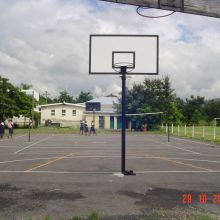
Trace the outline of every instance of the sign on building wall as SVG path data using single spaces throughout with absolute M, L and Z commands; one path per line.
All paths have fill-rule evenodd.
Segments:
M 86 104 L 86 111 L 95 111 L 93 110 L 97 111 L 101 111 L 101 103 L 99 102 L 90 102 L 92 103 L 88 102 Z

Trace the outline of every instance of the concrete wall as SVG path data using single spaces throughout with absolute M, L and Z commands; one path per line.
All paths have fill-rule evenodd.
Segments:
M 110 116 L 109 115 L 107 116 L 106 114 L 105 119 L 105 123 L 104 121 L 105 128 L 110 129 Z
M 55 106 L 50 106 L 42 107 L 41 110 L 41 123 L 44 124 L 46 119 L 47 121 L 49 118 L 53 122 L 75 122 L 79 121 L 78 122 L 83 119 L 83 115 L 84 109 L 83 107 L 74 106 L 62 105 L 53 105 Z M 55 110 L 55 116 L 51 115 L 51 110 Z M 76 114 L 77 115 L 73 116 L 72 111 L 75 110 L 76 110 Z M 64 115 L 62 115 L 62 110 L 66 110 L 66 114 Z

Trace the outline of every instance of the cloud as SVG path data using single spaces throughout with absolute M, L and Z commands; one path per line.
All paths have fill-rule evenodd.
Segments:
M 161 19 L 146 19 L 141 17 L 136 14 L 135 7 L 109 3 L 98 1 L 94 3 L 88 0 L 81 1 L 79 0 L 69 1 L 65 0 L 23 0 L 17 1 L 1 1 L 0 6 L 1 10 L 0 17 L 0 74 L 8 78 L 14 83 L 18 85 L 24 82 L 33 85 L 41 94 L 47 90 L 52 95 L 58 94 L 61 90 L 66 89 L 73 95 L 77 94 L 82 90 L 90 92 L 94 92 L 94 94 L 120 92 L 121 79 L 117 76 L 89 75 L 88 72 L 89 34 L 158 34 L 160 38 L 160 76 L 168 74 L 178 95 L 182 97 L 186 97 L 190 95 L 204 95 L 208 98 L 217 97 L 219 93 L 219 89 L 220 31 L 220 20 L 206 17 L 176 13 L 169 17 Z M 141 82 L 145 76 L 136 76 L 131 78 L 131 82 Z

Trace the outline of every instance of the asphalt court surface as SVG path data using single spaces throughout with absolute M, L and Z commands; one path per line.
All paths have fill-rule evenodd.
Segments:
M 126 169 L 135 171 L 136 176 L 128 176 L 124 177 L 120 175 L 121 165 L 121 138 L 120 133 L 116 134 L 100 134 L 96 136 L 83 136 L 75 134 L 55 135 L 32 135 L 30 143 L 27 135 L 16 136 L 12 139 L 6 139 L 0 140 L 0 191 L 2 186 L 19 187 L 23 193 L 25 195 L 33 191 L 40 190 L 43 192 L 54 191 L 73 193 L 79 193 L 83 198 L 73 202 L 77 213 L 82 213 L 84 208 L 91 209 L 96 209 L 107 215 L 113 214 L 118 215 L 127 213 L 134 214 L 139 214 L 148 209 L 155 208 L 155 199 L 158 198 L 157 207 L 165 207 L 169 204 L 167 208 L 172 208 L 177 205 L 181 205 L 181 196 L 183 192 L 199 195 L 199 193 L 220 194 L 220 145 L 204 143 L 185 139 L 176 138 L 172 137 L 170 143 L 167 142 L 167 137 L 161 135 L 141 134 L 127 134 L 126 139 Z M 12 213 L 24 213 L 25 202 L 30 203 L 30 198 L 27 202 L 22 196 L 23 206 L 15 204 L 22 194 L 6 194 L 5 195 L 13 200 L 9 209 L 2 212 L 0 210 L 0 215 L 7 219 L 9 211 Z M 155 190 L 154 204 L 149 204 L 143 199 L 148 189 Z M 211 198 L 208 205 L 203 208 L 220 214 L 220 204 L 212 204 Z M 53 210 L 51 207 L 51 199 L 47 204 L 47 213 L 54 212 L 57 216 L 59 209 Z M 63 209 L 67 215 L 70 211 L 69 207 L 73 206 L 72 201 L 67 206 L 65 198 Z M 41 211 L 34 213 L 37 215 L 42 212 L 41 207 L 38 207 Z M 160 198 L 165 195 L 166 201 Z M 158 189 L 161 193 L 157 198 Z M 199 204 L 195 199 L 195 205 Z M 27 207 L 27 213 L 31 212 Z M 138 198 L 141 202 L 137 203 Z M 105 202 L 107 197 L 108 203 Z M 55 200 L 53 205 L 56 206 Z M 36 203 L 32 204 L 36 207 Z
M 4 139 L 0 141 L 0 172 L 32 172 L 36 171 L 59 172 L 76 172 L 115 173 L 120 172 L 121 166 L 121 153 L 120 134 L 116 135 L 105 135 L 91 136 L 69 135 L 36 135 L 31 137 L 30 143 L 26 135 L 20 136 L 15 136 L 13 140 L 9 139 Z M 212 172 L 216 173 L 220 172 L 220 146 L 218 145 L 204 143 L 176 138 L 172 138 L 170 143 L 167 142 L 167 137 L 163 136 L 149 135 L 127 135 L 126 142 L 126 169 L 133 170 L 137 173 L 157 172 L 161 171 L 165 172 Z

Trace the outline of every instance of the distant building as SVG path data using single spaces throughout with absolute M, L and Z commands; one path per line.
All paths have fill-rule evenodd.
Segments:
M 92 120 L 96 123 L 95 124 L 96 128 L 117 129 L 121 128 L 121 120 L 120 116 L 117 116 L 118 114 L 116 107 L 118 103 L 118 97 L 113 95 L 109 95 L 107 96 L 103 96 L 86 102 L 86 108 L 84 114 L 86 122 L 87 120 L 88 125 L 90 125 Z M 94 106 L 94 109 L 91 108 Z
M 118 103 L 118 97 L 113 95 L 108 96 L 103 96 L 89 101 L 85 103 L 76 104 L 68 103 L 61 103 L 47 104 L 39 106 L 41 114 L 41 124 L 44 124 L 48 120 L 55 124 L 60 124 L 60 126 L 79 126 L 79 120 L 85 120 L 90 127 L 92 119 L 95 123 L 95 128 L 117 129 L 121 129 L 121 116 L 118 116 L 116 107 Z
M 66 102 L 62 103 L 47 104 L 39 106 L 41 114 L 41 124 L 45 124 L 49 119 L 52 123 L 56 124 L 60 124 L 61 128 L 63 125 L 64 127 L 71 126 L 78 126 L 79 122 L 79 121 L 83 119 L 83 115 L 85 107 L 85 105 L 83 104 L 79 104 L 65 103 Z
M 34 90 L 30 89 L 26 90 L 20 90 L 23 92 L 27 95 L 31 96 L 37 101 L 39 101 L 39 93 Z

